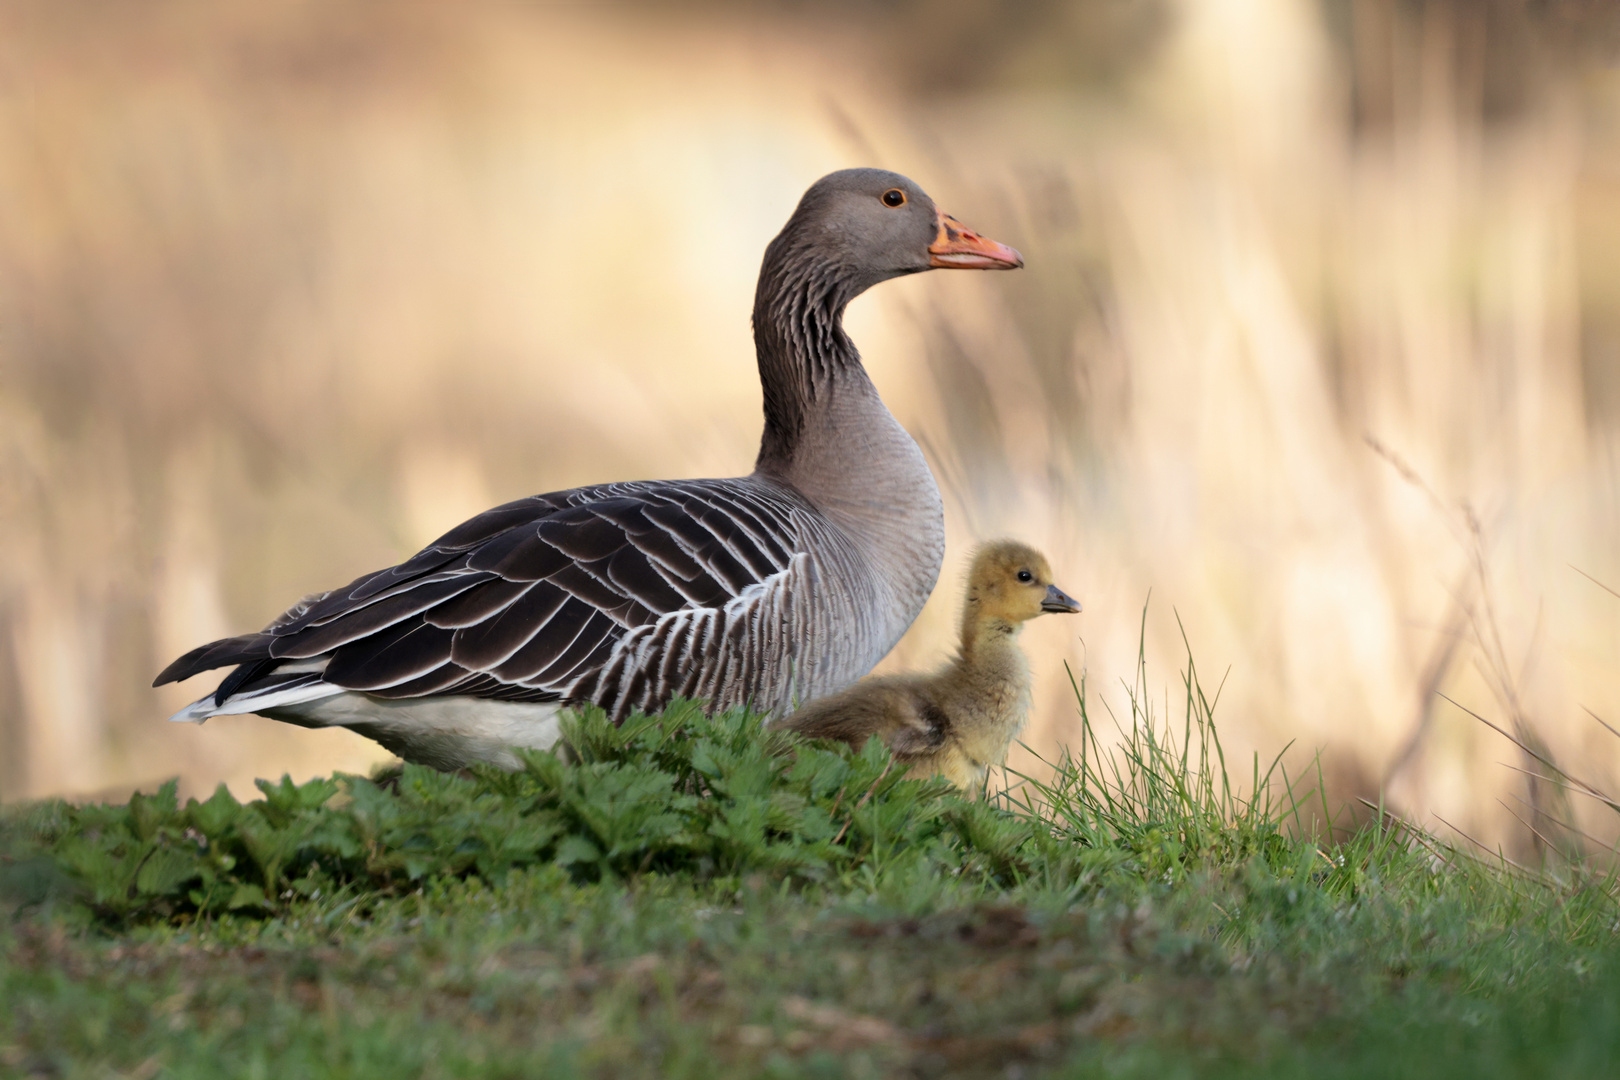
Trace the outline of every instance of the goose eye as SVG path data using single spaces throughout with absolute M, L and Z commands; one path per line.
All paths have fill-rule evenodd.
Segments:
M 881 196 L 882 201 L 887 207 L 895 208 L 904 205 L 906 201 L 906 195 L 901 189 L 890 189 Z
M 1030 583 L 1033 579 L 1031 572 L 1027 570 L 1020 570 L 1017 575 L 1017 579 L 1023 583 Z

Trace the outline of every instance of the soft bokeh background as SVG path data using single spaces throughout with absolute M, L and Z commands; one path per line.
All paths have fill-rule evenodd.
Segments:
M 1025 637 L 1041 681 L 1030 743 L 1048 756 L 1077 732 L 1063 660 L 1086 673 L 1093 716 L 1123 712 L 1144 613 L 1149 685 L 1176 712 L 1183 630 L 1206 684 L 1225 683 L 1217 713 L 1231 758 L 1289 751 L 1296 770 L 1319 748 L 1335 799 L 1366 795 L 1520 849 L 1531 835 L 1512 814 L 1577 812 L 1514 772 L 1525 756 L 1435 693 L 1475 708 L 1602 787 L 1620 776 L 1620 742 L 1585 710 L 1620 726 L 1620 596 L 1620 560 L 1620 23 L 1607 3 L 1366 0 L 1124 0 L 566 5 L 329 0 L 0 1 L 0 798 L 124 793 L 178 773 L 184 791 L 371 766 L 383 756 L 364 739 L 236 717 L 197 728 L 163 723 L 212 679 L 151 691 L 152 674 L 194 643 L 260 626 L 297 597 L 399 559 L 472 512 L 522 494 L 617 478 L 740 474 L 751 465 L 760 416 L 747 314 L 760 253 L 810 181 L 833 168 L 874 163 L 907 172 L 965 222 L 1025 252 L 1019 274 L 932 274 L 883 286 L 851 308 L 849 324 L 888 403 L 923 441 L 945 488 L 951 549 L 940 591 L 886 667 L 933 664 L 950 649 L 961 568 L 975 539 L 1011 533 L 1044 545 L 1084 615 L 1038 622 Z

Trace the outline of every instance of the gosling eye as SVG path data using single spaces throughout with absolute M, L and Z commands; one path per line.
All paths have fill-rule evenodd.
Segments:
M 906 200 L 906 195 L 901 189 L 896 188 L 885 191 L 881 197 L 881 201 L 887 206 L 891 208 L 896 208 L 905 204 Z
M 1028 583 L 1033 580 L 1033 576 L 1028 569 L 1023 569 L 1017 572 L 1017 580 L 1023 583 Z

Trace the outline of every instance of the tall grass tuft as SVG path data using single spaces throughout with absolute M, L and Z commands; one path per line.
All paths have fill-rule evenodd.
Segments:
M 1220 692 L 1206 693 L 1188 644 L 1185 666 L 1181 673 L 1180 724 L 1172 721 L 1168 697 L 1156 713 L 1148 675 L 1145 605 L 1134 677 L 1124 688 L 1129 713 L 1121 718 L 1103 701 L 1119 740 L 1102 738 L 1091 717 L 1086 675 L 1067 668 L 1080 719 L 1079 738 L 1046 764 L 1051 775 L 1044 777 L 1008 770 L 1017 781 L 995 796 L 1003 804 L 1029 816 L 1049 820 L 1061 834 L 1091 848 L 1113 848 L 1133 852 L 1152 874 L 1173 880 L 1197 867 L 1231 863 L 1286 847 L 1285 828 L 1292 821 L 1305 833 L 1306 803 L 1312 792 L 1298 793 L 1282 768 L 1280 751 L 1262 771 L 1259 753 L 1254 755 L 1247 789 L 1234 784 L 1213 716 Z

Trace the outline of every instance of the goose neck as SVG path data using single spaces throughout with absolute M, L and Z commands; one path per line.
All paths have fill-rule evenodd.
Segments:
M 923 605 L 936 582 L 944 550 L 943 508 L 936 483 L 916 443 L 887 409 L 862 366 L 859 353 L 843 329 L 842 316 L 847 303 L 873 283 L 800 242 L 791 228 L 769 246 L 755 299 L 754 326 L 766 418 L 755 473 L 789 487 L 808 500 L 849 544 L 869 588 L 885 598 L 870 609 L 882 613 L 883 625 L 872 640 L 883 645 L 874 661 L 898 639 Z
M 756 295 L 753 324 L 764 403 L 765 422 L 758 462 L 761 471 L 782 472 L 789 469 L 802 448 L 805 430 L 818 406 L 825 404 L 832 383 L 854 371 L 864 381 L 859 354 L 841 325 L 846 305 L 863 289 L 834 265 L 791 243 L 790 238 L 780 236 L 767 252 Z

